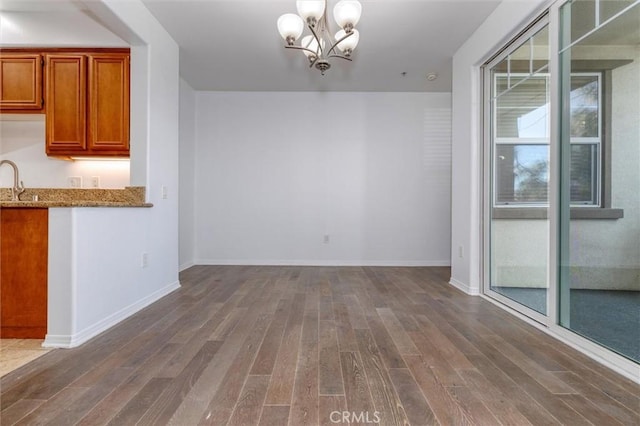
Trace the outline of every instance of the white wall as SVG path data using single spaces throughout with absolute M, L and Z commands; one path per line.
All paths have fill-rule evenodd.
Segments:
M 64 1 L 60 1 L 61 11 L 51 10 L 40 12 L 36 11 L 30 12 L 16 12 L 2 11 L 0 15 L 0 42 L 3 47 L 102 47 L 129 47 L 128 43 L 99 24 L 88 15 L 78 10 L 73 10 L 63 6 Z
M 21 177 L 27 187 L 69 187 L 67 179 L 70 176 L 81 176 L 85 187 L 89 187 L 91 176 L 100 176 L 101 188 L 122 188 L 129 185 L 129 162 L 66 161 L 48 157 L 45 152 L 45 128 L 44 115 L 34 114 L 4 115 L 0 118 L 0 159 L 10 159 L 18 165 Z M 0 47 L 129 47 L 129 44 L 84 13 L 65 8 L 65 11 L 31 12 L 1 12 L 0 17 Z M 0 171 L 0 187 L 12 186 L 13 178 L 9 167 Z
M 524 24 L 541 12 L 547 0 L 504 0 L 455 54 L 453 60 L 452 121 L 452 190 L 451 283 L 466 292 L 472 294 L 478 294 L 480 286 L 481 204 L 480 192 L 482 183 L 481 176 L 481 129 L 480 125 L 481 109 L 481 92 L 479 67 L 522 28 Z
M 148 201 L 155 205 L 151 208 L 112 209 L 102 208 L 50 209 L 54 217 L 50 222 L 49 256 L 55 263 L 49 273 L 49 295 L 60 292 L 72 300 L 71 321 L 65 303 L 49 304 L 49 328 L 45 345 L 74 346 L 106 329 L 178 287 L 178 168 L 179 50 L 176 44 L 140 1 L 100 0 L 85 3 L 97 19 L 132 45 L 131 71 L 132 137 L 131 180 L 134 185 L 146 184 Z M 148 253 L 148 266 L 144 269 L 141 262 L 142 253 Z M 167 189 L 167 198 L 162 198 L 163 186 Z
M 104 209 L 96 208 L 51 208 L 49 212 L 49 286 L 48 329 L 44 346 L 63 347 L 75 347 L 177 288 L 177 281 L 167 282 L 158 280 L 158 268 L 153 265 L 158 256 L 151 257 L 149 268 L 141 268 L 140 253 L 151 252 L 149 239 L 144 236 L 148 231 L 142 224 L 149 219 L 149 209 L 131 208 Z
M 384 93 L 281 93 L 277 92 L 241 93 L 197 92 L 196 198 L 196 264 L 313 264 L 448 265 L 450 249 L 450 94 Z
M 47 156 L 45 152 L 45 128 L 44 115 L 28 114 L 28 120 L 24 120 L 25 115 L 7 120 L 5 115 L 0 122 L 0 160 L 7 159 L 14 161 L 18 166 L 21 178 L 27 188 L 62 188 L 69 187 L 68 176 L 79 176 L 83 178 L 83 187 L 91 187 L 91 177 L 96 176 L 100 177 L 100 188 L 122 188 L 129 185 L 129 160 L 109 161 L 67 161 Z M 13 171 L 8 167 L 1 167 L 0 172 L 0 187 L 11 187 L 13 183 Z
M 195 200 L 196 196 L 195 189 L 195 146 L 196 142 L 195 131 L 195 92 L 186 81 L 180 79 L 180 105 L 179 180 L 179 255 L 180 271 L 194 265 L 195 253 Z

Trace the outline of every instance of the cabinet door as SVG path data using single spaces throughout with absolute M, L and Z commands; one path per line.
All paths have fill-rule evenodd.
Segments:
M 3 53 L 0 57 L 0 110 L 41 110 L 43 105 L 42 90 L 42 62 L 41 55 L 35 54 Z
M 88 142 L 89 151 L 99 154 L 128 154 L 129 148 L 129 59 L 129 54 L 105 54 L 89 54 L 89 86 L 88 121 L 89 125 Z
M 47 282 L 48 248 L 48 210 L 35 208 L 3 208 L 0 217 L 0 248 L 2 267 L 0 271 L 0 295 L 2 308 L 0 312 L 0 338 L 44 338 L 47 331 Z
M 46 85 L 46 150 L 49 155 L 65 154 L 71 152 L 81 152 L 86 150 L 86 55 L 62 55 L 52 54 L 45 57 Z

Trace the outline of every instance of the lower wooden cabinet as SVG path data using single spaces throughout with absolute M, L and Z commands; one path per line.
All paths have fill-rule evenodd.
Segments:
M 44 338 L 47 331 L 47 303 L 48 241 L 48 209 L 30 208 L 1 208 L 0 213 L 0 255 L 1 259 L 0 276 L 0 338 Z

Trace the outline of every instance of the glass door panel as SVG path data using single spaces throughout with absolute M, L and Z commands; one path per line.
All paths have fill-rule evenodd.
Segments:
M 549 225 L 548 218 L 549 174 L 549 114 L 550 98 L 548 69 L 549 53 L 548 26 L 541 22 L 507 48 L 503 59 L 498 59 L 485 68 L 485 92 L 489 101 L 486 122 L 488 129 L 485 147 L 489 166 L 486 177 L 489 196 L 484 200 L 489 204 L 484 208 L 488 217 L 487 266 L 485 293 L 533 317 L 547 315 Z
M 560 168 L 560 260 L 559 289 L 560 295 L 559 318 L 560 325 L 635 361 L 640 363 L 640 119 L 640 2 L 596 2 L 572 1 L 561 7 L 561 46 L 565 46 L 560 55 L 561 109 Z M 625 8 L 625 12 L 612 20 L 604 22 Z

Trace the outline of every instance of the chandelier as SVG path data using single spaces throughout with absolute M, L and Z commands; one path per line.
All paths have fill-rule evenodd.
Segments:
M 354 28 L 360 19 L 362 6 L 358 0 L 341 0 L 334 6 L 334 18 L 340 29 L 333 35 L 331 34 L 326 16 L 327 0 L 296 0 L 298 14 L 288 13 L 281 16 L 277 22 L 279 33 L 286 42 L 285 48 L 301 50 L 310 62 L 309 68 L 314 67 L 320 71 L 322 75 L 331 67 L 329 58 L 340 58 L 351 62 L 351 55 L 359 40 L 359 32 Z M 311 34 L 302 37 L 299 45 L 294 44 L 302 35 L 305 22 Z

